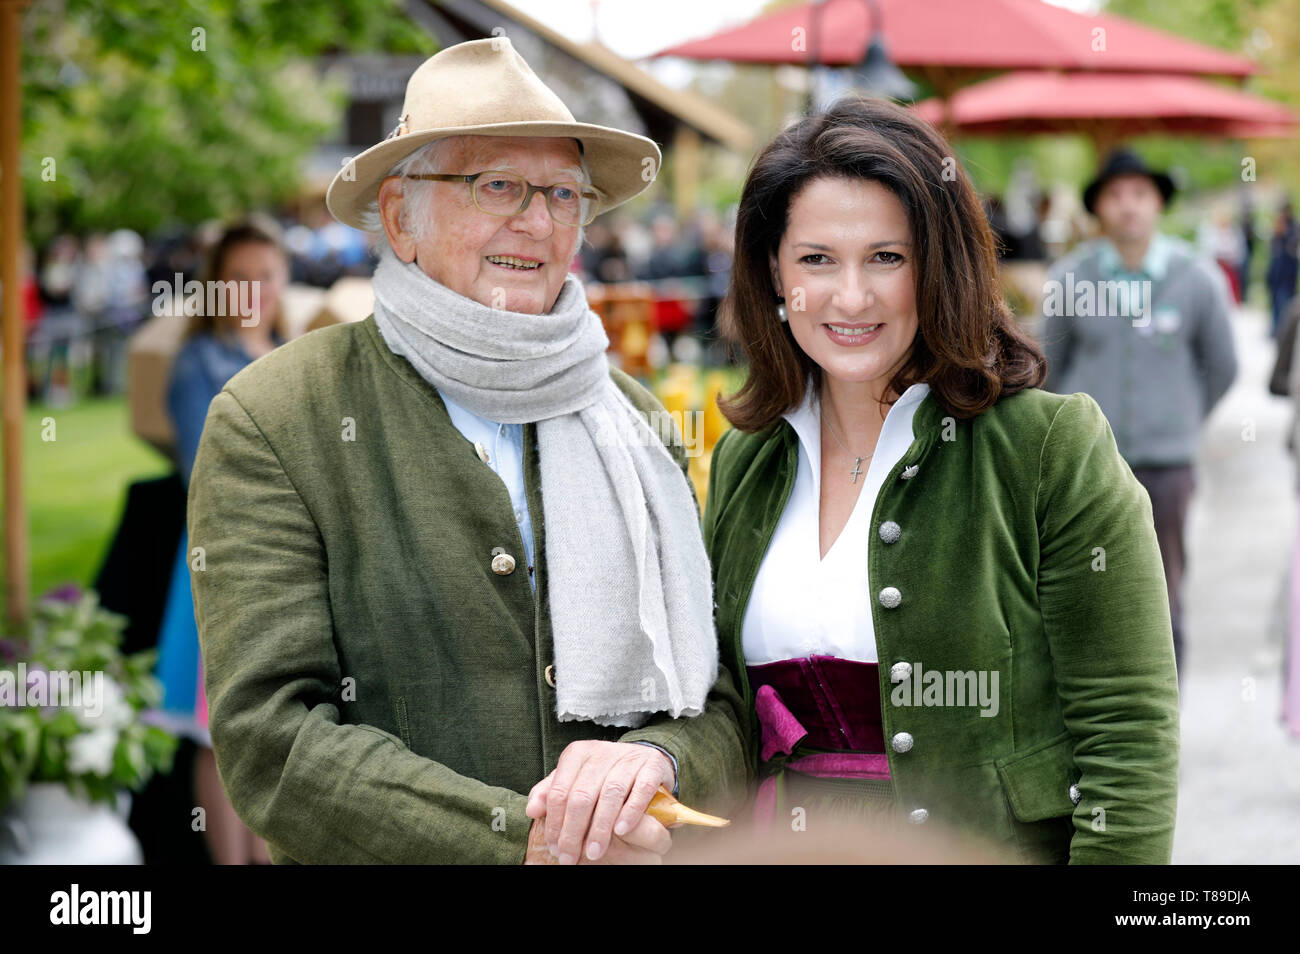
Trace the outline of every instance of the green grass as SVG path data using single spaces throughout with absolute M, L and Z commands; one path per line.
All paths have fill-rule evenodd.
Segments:
M 86 400 L 64 409 L 35 405 L 26 410 L 23 433 L 24 504 L 28 516 L 31 592 L 34 598 L 67 581 L 91 586 L 122 514 L 127 486 L 134 480 L 162 475 L 173 469 L 169 461 L 130 432 L 128 408 L 124 398 Z M 43 440 L 45 418 L 54 419 L 54 440 Z

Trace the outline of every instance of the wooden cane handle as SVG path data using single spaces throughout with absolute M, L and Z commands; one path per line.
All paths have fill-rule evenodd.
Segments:
M 660 785 L 645 812 L 665 826 L 680 825 L 692 825 L 718 828 L 730 825 L 730 820 L 697 811 L 688 807 L 675 798 L 664 786 Z

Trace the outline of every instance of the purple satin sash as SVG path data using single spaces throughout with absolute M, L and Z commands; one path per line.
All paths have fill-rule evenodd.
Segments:
M 877 664 L 813 655 L 747 667 L 761 730 L 761 758 L 765 763 L 779 755 L 792 756 L 797 746 L 832 751 L 807 753 L 785 761 L 782 768 L 817 777 L 890 779 L 883 735 Z M 760 784 L 755 805 L 756 821 L 770 825 L 776 810 L 776 775 L 771 775 Z

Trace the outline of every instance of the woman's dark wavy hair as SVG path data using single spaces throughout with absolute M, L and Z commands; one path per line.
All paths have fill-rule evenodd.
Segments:
M 872 180 L 889 189 L 901 202 L 910 223 L 918 330 L 910 353 L 891 379 L 892 393 L 900 395 L 913 384 L 924 381 L 946 414 L 971 419 L 994 405 L 1000 397 L 1042 384 L 1046 377 L 1046 358 L 1032 338 L 1021 329 L 1004 300 L 998 276 L 994 239 L 977 195 L 944 137 L 924 120 L 889 101 L 850 94 L 820 114 L 802 119 L 776 137 L 758 156 L 746 180 L 738 210 L 734 259 L 729 288 L 720 308 L 720 329 L 748 360 L 748 377 L 736 393 L 717 402 L 727 419 L 741 431 L 762 431 L 803 400 L 807 377 L 820 392 L 821 369 L 794 340 L 787 323 L 778 321 L 769 255 L 774 255 L 785 231 L 792 199 L 812 180 L 824 177 Z

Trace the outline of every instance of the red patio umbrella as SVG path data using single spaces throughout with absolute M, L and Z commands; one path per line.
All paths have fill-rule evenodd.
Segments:
M 1176 37 L 1116 16 L 1088 16 L 1035 0 L 877 0 L 880 34 L 892 63 L 926 79 L 942 100 L 949 100 L 959 87 L 1005 70 L 1054 69 L 1228 76 L 1242 78 L 1259 71 L 1250 59 Z M 810 49 L 819 65 L 855 65 L 862 62 L 874 29 L 868 0 L 828 0 L 823 5 L 809 4 L 779 10 L 743 25 L 661 50 L 653 55 L 747 63 L 809 65 Z
M 948 123 L 964 135 L 1001 135 L 1079 132 L 1091 136 L 1101 152 L 1120 139 L 1151 133 L 1183 134 L 1240 138 L 1290 135 L 1297 118 L 1280 103 L 1194 77 L 1173 75 L 1024 71 L 1011 73 L 958 90 L 948 102 Z M 932 98 L 912 107 L 922 116 L 938 126 L 944 119 L 944 103 Z
M 911 68 L 957 68 L 979 71 L 1054 68 L 1058 69 L 1249 76 L 1259 69 L 1251 60 L 1173 36 L 1116 16 L 1087 16 L 1035 0 L 879 0 L 883 37 L 894 64 Z M 814 4 L 783 9 L 737 27 L 659 51 L 654 57 L 673 56 L 701 60 L 720 59 L 734 62 L 801 65 L 807 62 L 807 42 Z M 822 9 L 817 47 L 819 64 L 855 65 L 862 61 L 871 33 L 869 7 L 865 0 L 827 0 Z

